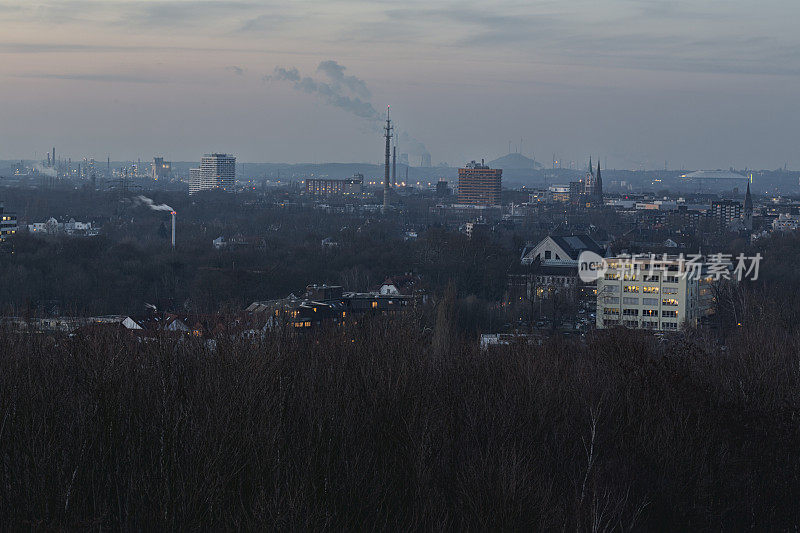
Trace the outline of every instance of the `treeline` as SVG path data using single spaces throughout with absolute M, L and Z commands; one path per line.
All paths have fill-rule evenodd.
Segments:
M 799 336 L 765 321 L 737 332 L 725 349 L 696 332 L 659 344 L 651 335 L 620 329 L 575 344 L 556 337 L 541 346 L 516 345 L 482 352 L 453 328 L 452 301 L 444 300 L 435 319 L 408 315 L 400 319 L 363 322 L 356 328 L 297 338 L 274 336 L 257 345 L 220 339 L 212 346 L 201 341 L 164 339 L 142 343 L 124 335 L 97 334 L 67 339 L 0 333 L 0 523 L 11 529 L 331 529 L 446 530 L 531 529 L 586 530 L 791 529 L 800 523 L 800 428 L 796 421 L 800 409 Z
M 346 217 L 329 215 L 325 219 L 327 226 L 319 229 L 299 218 L 309 214 L 283 216 L 279 227 L 264 231 L 255 244 L 218 251 L 210 244 L 215 233 L 194 234 L 184 230 L 177 251 L 171 251 L 167 240 L 100 237 L 89 238 L 41 237 L 21 234 L 9 240 L 11 253 L 0 253 L 0 312 L 17 315 L 35 313 L 57 306 L 62 314 L 90 315 L 103 314 L 135 314 L 143 312 L 145 301 L 165 310 L 207 313 L 239 310 L 255 300 L 285 297 L 291 292 L 300 295 L 308 283 L 341 284 L 348 290 L 366 291 L 375 288 L 389 276 L 412 272 L 421 276 L 426 288 L 433 293 L 440 293 L 452 279 L 461 295 L 474 295 L 487 300 L 499 300 L 503 295 L 507 269 L 516 259 L 516 252 L 487 241 L 471 240 L 460 234 L 433 228 L 416 241 L 402 241 L 396 227 L 389 222 L 360 222 Z M 322 247 L 321 240 L 332 234 L 339 246 Z M 151 234 L 156 235 L 158 227 L 154 224 Z

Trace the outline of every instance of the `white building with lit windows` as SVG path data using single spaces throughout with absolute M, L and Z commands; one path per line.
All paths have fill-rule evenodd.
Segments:
M 195 169 L 190 169 L 190 174 L 189 193 L 194 194 L 200 191 L 206 190 L 219 189 L 229 192 L 235 192 L 235 166 L 236 160 L 234 156 L 222 153 L 214 153 L 203 155 L 200 167 Z
M 711 296 L 710 280 L 705 273 L 703 263 L 692 263 L 676 256 L 658 257 L 652 260 L 648 257 L 632 258 L 627 255 L 606 259 L 607 267 L 597 280 L 597 298 L 596 325 L 598 329 L 622 326 L 630 328 L 663 331 L 677 331 L 685 324 L 696 325 L 701 318 L 709 313 L 711 308 Z

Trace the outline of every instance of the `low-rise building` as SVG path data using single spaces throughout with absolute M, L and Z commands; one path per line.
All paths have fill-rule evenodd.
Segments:
M 796 231 L 800 226 L 800 215 L 794 215 L 787 213 L 781 213 L 772 223 L 772 227 L 774 231 Z
M 0 241 L 4 240 L 10 236 L 16 233 L 18 229 L 17 224 L 17 219 L 16 215 L 5 211 L 4 204 L 0 201 Z

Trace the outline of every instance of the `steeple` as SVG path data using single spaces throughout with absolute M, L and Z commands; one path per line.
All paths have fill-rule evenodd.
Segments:
M 602 183 L 600 163 L 598 159 L 594 188 L 594 196 L 599 205 L 603 205 L 603 196 Z
M 588 174 L 593 176 L 593 169 L 592 158 L 590 154 L 590 158 L 588 168 Z
M 748 180 L 744 204 L 744 211 L 746 215 L 749 212 L 751 215 L 753 210 L 753 206 L 752 199 L 750 189 L 750 183 Z
M 750 189 L 750 183 L 748 180 L 744 204 L 743 215 L 745 229 L 752 230 L 753 226 L 753 204 Z

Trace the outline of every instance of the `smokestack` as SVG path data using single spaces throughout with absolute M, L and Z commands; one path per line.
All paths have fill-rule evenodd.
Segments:
M 392 161 L 392 180 L 393 186 L 397 187 L 396 168 L 396 144 L 393 148 Z
M 387 117 L 385 129 L 385 166 L 384 189 L 383 207 L 382 210 L 385 214 L 387 212 L 389 207 L 390 167 L 392 128 L 390 117 L 390 106 L 387 106 Z
M 172 224 L 171 241 L 172 248 L 174 251 L 176 244 L 176 211 L 172 210 L 171 212 Z

